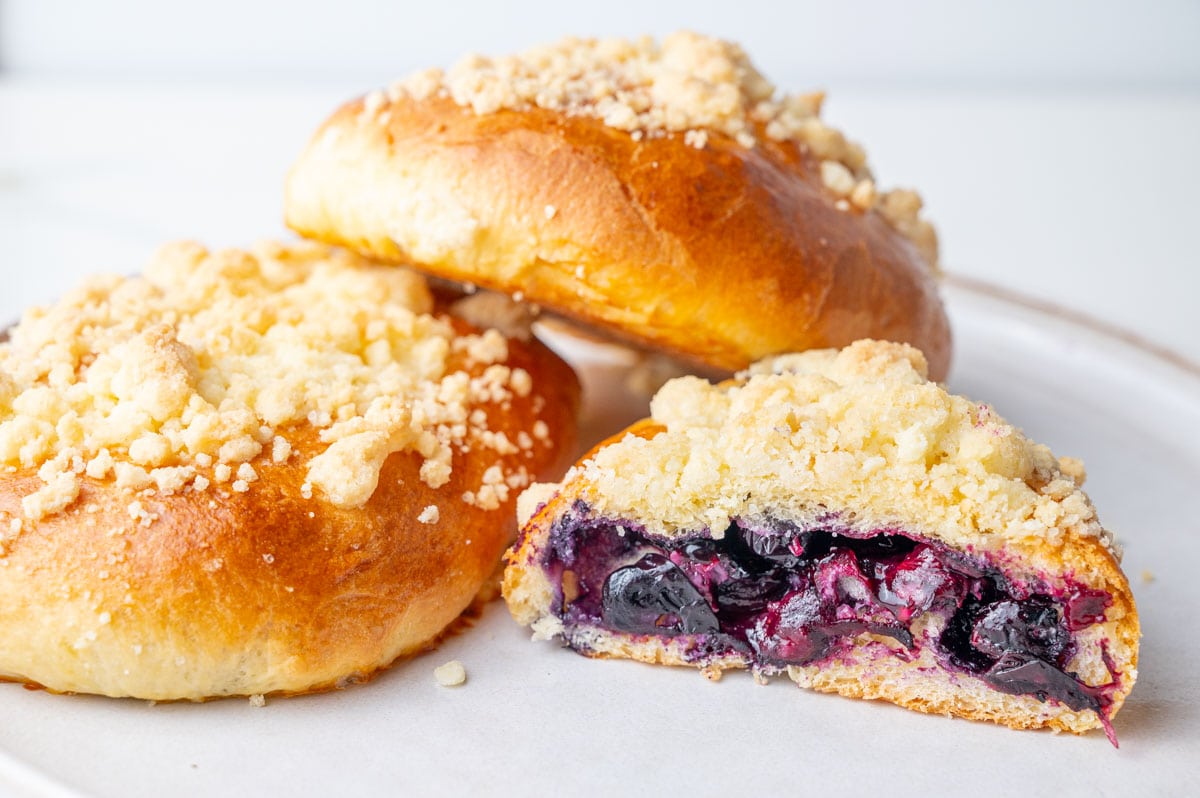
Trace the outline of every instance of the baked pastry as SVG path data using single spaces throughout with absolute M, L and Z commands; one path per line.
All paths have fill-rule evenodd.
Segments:
M 652 416 L 596 448 L 558 484 L 532 486 L 521 498 L 523 528 L 504 575 L 503 592 L 515 620 L 584 654 L 721 670 L 747 667 L 764 676 L 784 671 L 801 686 L 856 697 L 882 699 L 920 711 L 989 720 L 1017 728 L 1049 727 L 1079 733 L 1110 724 L 1136 680 L 1139 628 L 1136 610 L 1110 534 L 1102 528 L 1082 490 L 1083 466 L 1031 442 L 988 407 L 948 393 L 926 379 L 924 358 L 909 346 L 862 340 L 841 351 L 816 351 L 764 361 L 735 381 L 716 385 L 691 377 L 671 381 L 653 399 Z
M 494 595 L 500 555 L 513 538 L 515 495 L 532 478 L 559 474 L 572 455 L 577 383 L 569 367 L 535 341 L 477 329 L 437 308 L 423 278 L 407 270 L 378 266 L 320 245 L 265 244 L 250 251 L 209 252 L 195 244 L 165 248 L 140 278 L 93 278 L 51 307 L 31 310 L 0 347 L 0 676 L 57 690 L 165 700 L 310 691 L 343 686 L 431 643 L 484 590 Z
M 878 191 L 862 149 L 819 120 L 823 94 L 780 96 L 735 44 L 683 32 L 663 40 L 568 40 L 506 58 L 469 57 L 447 72 L 428 70 L 343 106 L 324 124 L 288 175 L 285 219 L 298 233 L 449 278 L 508 293 L 625 339 L 714 369 L 735 370 L 769 354 L 849 344 L 863 336 L 908 342 L 924 351 L 935 379 L 944 378 L 950 355 L 949 327 L 936 287 L 937 240 L 914 191 Z

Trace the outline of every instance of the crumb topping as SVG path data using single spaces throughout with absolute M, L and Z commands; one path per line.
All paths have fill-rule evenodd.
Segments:
M 164 247 L 139 278 L 92 277 L 53 306 L 31 309 L 0 346 L 0 468 L 36 470 L 42 485 L 22 499 L 23 516 L 35 520 L 57 513 L 78 499 L 81 477 L 109 481 L 132 492 L 253 491 L 262 469 L 287 462 L 296 455 L 286 431 L 298 425 L 316 426 L 323 449 L 308 461 L 303 496 L 319 495 L 339 507 L 361 506 L 374 492 L 384 460 L 394 451 L 416 451 L 424 458 L 420 478 L 435 489 L 450 479 L 452 452 L 477 443 L 501 452 L 508 443 L 487 430 L 487 413 L 470 414 L 479 404 L 502 403 L 530 391 L 529 373 L 505 366 L 508 341 L 496 330 L 459 337 L 448 319 L 432 316 L 433 301 L 423 278 L 402 268 L 376 266 L 345 252 L 313 244 L 263 244 L 251 250 L 210 252 L 193 243 Z M 450 356 L 464 356 L 470 366 L 485 366 L 478 377 L 449 367 Z M 130 515 L 144 520 L 150 516 L 138 500 L 130 502 Z M 522 473 L 504 473 L 501 480 L 528 481 Z
M 706 528 L 719 535 L 734 518 L 776 517 L 784 511 L 799 519 L 820 506 L 928 530 L 952 544 L 967 545 L 1000 537 L 1061 539 L 1068 532 L 1098 538 L 1111 547 L 1111 535 L 1100 526 L 1091 503 L 1077 485 L 1083 470 L 1077 460 L 1057 461 L 1048 448 L 1031 441 L 987 406 L 953 395 L 926 379 L 924 355 L 907 345 L 862 340 L 842 350 L 818 350 L 764 360 L 728 384 L 714 385 L 692 376 L 669 381 L 651 401 L 652 419 L 667 429 L 648 440 L 633 435 L 603 449 L 568 475 L 587 482 L 585 497 L 602 516 L 634 519 L 656 534 L 672 535 Z
M 467 676 L 465 668 L 462 662 L 457 660 L 452 660 L 439 666 L 434 669 L 434 675 L 438 684 L 444 687 L 448 687 L 459 686 L 465 683 Z
M 898 231 L 912 239 L 933 267 L 937 262 L 937 237 L 931 225 L 920 216 L 921 200 L 913 191 L 878 192 L 863 149 L 819 118 L 824 93 L 782 94 L 758 71 L 738 44 L 689 32 L 678 32 L 658 42 L 648 36 L 636 39 L 591 39 L 569 38 L 512 55 L 493 57 L 471 54 L 448 69 L 426 69 L 394 83 L 388 90 L 369 93 L 363 103 L 363 119 L 376 119 L 390 113 L 388 104 L 406 96 L 418 100 L 444 96 L 480 115 L 536 107 L 602 120 L 606 126 L 629 132 L 635 140 L 680 134 L 688 146 L 705 149 L 712 133 L 724 134 L 748 149 L 763 139 L 794 142 L 819 160 L 821 181 L 842 203 L 843 209 L 878 210 Z

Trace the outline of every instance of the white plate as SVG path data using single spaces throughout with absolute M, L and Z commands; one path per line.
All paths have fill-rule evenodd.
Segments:
M 1140 680 L 1115 724 L 1122 748 L 1114 750 L 1099 731 L 1082 737 L 1012 730 L 799 690 L 784 678 L 762 687 L 742 673 L 713 684 L 694 672 L 619 661 L 592 661 L 548 643 L 533 643 L 496 602 L 473 627 L 429 654 L 397 665 L 371 683 L 333 694 L 271 700 L 264 709 L 236 699 L 194 706 L 60 696 L 0 685 L 0 792 L 118 796 L 202 795 L 481 794 L 813 794 L 846 788 L 888 796 L 943 794 L 1200 794 L 1200 694 L 1197 690 L 1200 541 L 1200 375 L 1098 329 L 959 284 L 946 291 L 957 337 L 952 389 L 988 402 L 1057 452 L 1084 457 L 1090 474 L 1088 486 L 1104 521 L 1126 545 L 1125 569 L 1133 584 L 1144 631 Z M 465 662 L 470 681 L 455 690 L 436 686 L 432 670 L 451 658 Z M 610 393 L 592 405 L 626 417 L 642 412 L 610 384 Z

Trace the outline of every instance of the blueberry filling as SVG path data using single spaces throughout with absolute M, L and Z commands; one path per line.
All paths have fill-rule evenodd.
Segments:
M 688 655 L 700 660 L 735 655 L 759 670 L 774 672 L 787 666 L 819 663 L 850 647 L 855 637 L 867 633 L 889 639 L 895 656 L 908 656 L 920 646 L 932 646 L 936 657 L 948 669 L 975 675 L 1002 692 L 1056 701 L 1076 711 L 1092 709 L 1104 719 L 1114 685 L 1088 687 L 1066 668 L 1074 653 L 1073 633 L 1103 620 L 1108 601 L 1106 594 L 1079 588 L 1064 591 L 1010 583 L 999 570 L 939 544 L 889 529 L 868 536 L 834 528 L 800 529 L 787 523 L 732 524 L 721 538 L 658 539 L 628 524 L 585 520 L 585 507 L 554 524 L 546 565 L 563 586 L 556 611 L 568 627 L 595 626 L 622 633 L 680 638 Z M 941 620 L 913 633 L 918 621 L 929 615 Z

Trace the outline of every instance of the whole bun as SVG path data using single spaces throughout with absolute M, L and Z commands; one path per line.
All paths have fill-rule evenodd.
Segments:
M 321 128 L 289 175 L 286 197 L 287 224 L 302 234 L 445 277 L 504 291 L 620 337 L 715 369 L 736 370 L 768 354 L 841 345 L 866 336 L 910 343 L 924 351 L 935 379 L 946 376 L 951 336 L 936 284 L 936 239 L 912 191 L 878 192 L 861 149 L 819 120 L 820 95 L 779 97 L 734 44 L 680 33 L 663 41 L 573 40 L 503 59 L 470 58 L 447 73 L 432 70 L 343 106 Z
M 210 253 L 192 244 L 165 251 L 142 278 L 93 280 L 52 308 L 31 312 L 0 351 L 0 515 L 0 677 L 53 689 L 160 700 L 321 690 L 356 681 L 429 644 L 482 593 L 493 595 L 499 557 L 514 535 L 514 497 L 529 479 L 557 476 L 572 453 L 578 386 L 572 371 L 538 342 L 478 330 L 435 305 L 422 277 L 312 245 L 267 245 L 250 252 Z

